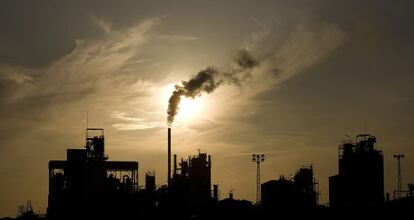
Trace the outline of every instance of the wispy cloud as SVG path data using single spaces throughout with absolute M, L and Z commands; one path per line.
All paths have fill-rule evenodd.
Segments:
M 308 22 L 300 23 L 293 27 L 286 28 L 275 25 L 254 34 L 250 40 L 245 46 L 259 57 L 263 57 L 261 65 L 253 72 L 252 83 L 255 93 L 260 93 L 267 89 L 272 88 L 285 81 L 302 72 L 307 68 L 320 62 L 325 58 L 333 51 L 341 46 L 345 43 L 345 32 L 336 26 L 331 24 L 312 23 Z M 258 90 L 257 84 L 261 85 Z
M 153 38 L 160 40 L 177 41 L 191 41 L 198 40 L 199 38 L 195 36 L 179 35 L 157 35 Z
M 103 90 L 108 91 L 108 88 L 114 89 L 114 83 L 120 83 L 123 79 L 127 80 L 128 77 L 118 74 L 118 71 L 131 62 L 138 62 L 132 59 L 140 54 L 139 47 L 148 41 L 150 35 L 149 31 L 161 21 L 158 19 L 151 19 L 143 22 L 123 32 L 113 30 L 104 22 L 98 19 L 94 19 L 105 31 L 105 35 L 103 39 L 99 40 L 77 40 L 75 49 L 70 53 L 55 62 L 50 66 L 40 70 L 27 70 L 33 72 L 38 72 L 35 79 L 26 74 L 12 72 L 6 74 L 7 78 L 18 83 L 30 82 L 35 86 L 24 95 L 21 95 L 19 98 L 42 96 L 46 96 L 58 93 L 76 93 L 80 91 L 93 90 Z
M 108 34 L 113 31 L 111 24 L 103 19 L 98 18 L 96 17 L 92 17 L 92 19 L 97 26 L 101 28 L 104 32 Z
M 118 123 L 111 125 L 115 128 L 119 130 L 142 130 L 156 128 L 160 128 L 165 126 L 165 123 L 160 122 L 146 121 L 140 121 L 142 122 L 134 123 Z
M 259 28 L 263 29 L 267 28 L 266 27 L 258 18 L 254 16 L 250 16 L 250 18 L 254 24 L 258 26 Z
M 117 111 L 113 113 L 113 117 L 120 123 L 116 123 L 112 125 L 115 128 L 119 130 L 138 130 L 156 128 L 160 128 L 165 127 L 165 121 L 158 121 L 153 117 L 149 117 L 145 118 L 133 116 L 138 113 L 123 112 Z
M 13 82 L 19 85 L 27 84 L 30 83 L 34 82 L 34 81 L 33 77 L 24 73 L 20 72 L 9 72 L 2 75 L 1 76 L 2 79 L 0 80 L 5 80 Z
M 154 112 L 155 106 L 147 103 L 155 102 L 149 97 L 156 84 L 148 80 L 142 80 L 139 71 L 132 71 L 127 73 L 122 70 L 134 64 L 142 63 L 151 59 L 141 56 L 142 47 L 152 41 L 152 30 L 161 24 L 160 19 L 156 18 L 146 20 L 125 30 L 119 30 L 112 28 L 109 22 L 94 18 L 93 22 L 103 29 L 103 36 L 97 39 L 84 39 L 76 41 L 75 47 L 71 52 L 55 61 L 51 65 L 38 69 L 33 69 L 4 64 L 0 65 L 0 80 L 1 88 L 0 103 L 3 107 L 0 110 L 3 122 L 0 130 L 4 130 L 2 137 L 11 133 L 15 136 L 30 128 L 32 132 L 39 130 L 55 133 L 60 128 L 74 128 L 78 125 L 83 123 L 86 112 L 90 113 L 90 124 L 105 127 L 113 127 L 121 130 L 130 129 L 132 124 L 141 129 L 147 129 L 158 125 L 152 121 L 156 116 L 146 114 Z M 111 118 L 110 114 L 117 111 L 133 112 L 143 119 L 130 124 L 133 121 L 125 122 L 126 117 L 122 118 Z M 13 124 L 13 126 L 4 127 L 7 124 Z M 32 134 L 26 133 L 26 137 Z M 14 137 L 3 137 L 9 139 Z

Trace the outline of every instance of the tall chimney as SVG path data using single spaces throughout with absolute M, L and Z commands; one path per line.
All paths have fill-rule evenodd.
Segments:
M 168 182 L 168 186 L 170 186 L 171 182 L 171 129 L 172 128 L 168 127 L 168 166 L 167 171 L 168 179 L 167 177 Z
M 173 178 L 177 173 L 177 154 L 174 154 L 174 159 L 173 164 L 174 162 Z

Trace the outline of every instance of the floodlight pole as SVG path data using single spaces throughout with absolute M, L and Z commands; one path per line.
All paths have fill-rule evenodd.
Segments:
M 256 185 L 256 204 L 259 205 L 261 201 L 260 196 L 261 198 L 261 189 L 260 172 L 260 165 L 263 161 L 264 163 L 264 154 L 252 154 L 252 162 L 255 162 L 257 167 Z
M 401 168 L 401 158 L 404 158 L 404 154 L 398 154 L 393 156 L 397 161 L 397 199 L 401 198 L 402 186 Z

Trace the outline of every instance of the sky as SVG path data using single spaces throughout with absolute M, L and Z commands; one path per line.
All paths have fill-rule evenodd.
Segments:
M 106 153 L 111 160 L 139 161 L 140 186 L 146 171 L 154 169 L 158 186 L 166 184 L 166 138 L 168 98 L 176 85 L 191 78 L 201 70 L 212 67 L 224 72 L 235 68 L 234 60 L 239 50 L 248 50 L 259 62 L 258 66 L 250 70 L 239 84 L 223 83 L 211 94 L 202 94 L 194 99 L 184 99 L 172 127 L 173 139 L 173 152 L 184 158 L 197 153 L 198 148 L 212 155 L 212 182 L 219 184 L 221 198 L 225 198 L 231 189 L 238 199 L 255 200 L 256 166 L 251 161 L 251 153 L 265 154 L 266 159 L 262 165 L 261 182 L 279 178 L 280 174 L 291 178 L 299 167 L 312 165 L 321 190 L 320 203 L 328 203 L 328 177 L 337 174 L 338 147 L 342 140 L 366 132 L 376 136 L 378 147 L 384 152 L 385 192 L 392 192 L 396 186 L 396 162 L 391 155 L 401 153 L 407 156 L 402 160 L 403 186 L 414 181 L 414 148 L 410 145 L 414 127 L 414 85 L 414 65 L 412 61 L 414 46 L 414 3 L 410 1 L 351 0 L 347 1 L 318 0 L 312 1 L 232 1 L 207 0 L 169 1 L 104 1 L 0 0 L 0 216 L 14 216 L 19 205 L 31 200 L 35 211 L 46 212 L 48 190 L 48 161 L 66 158 L 66 148 L 83 148 L 85 126 L 105 128 Z

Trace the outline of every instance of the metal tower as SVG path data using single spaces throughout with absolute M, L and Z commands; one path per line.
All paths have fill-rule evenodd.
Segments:
M 257 186 L 256 193 L 256 204 L 258 205 L 260 204 L 261 190 L 260 173 L 260 165 L 263 161 L 264 163 L 264 154 L 252 154 L 252 161 L 256 163 L 257 165 L 257 175 L 256 182 Z
M 401 168 L 401 161 L 400 163 L 401 158 L 404 158 L 404 154 L 398 154 L 393 156 L 397 161 L 397 199 L 401 198 L 402 186 Z

